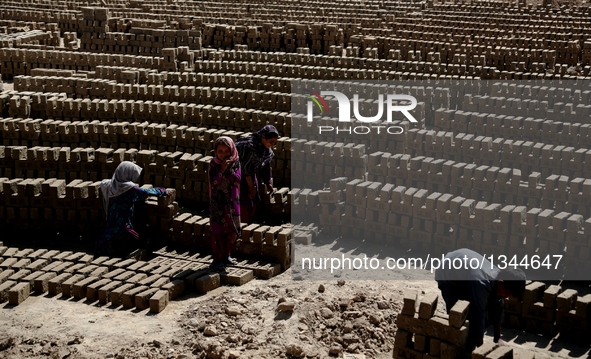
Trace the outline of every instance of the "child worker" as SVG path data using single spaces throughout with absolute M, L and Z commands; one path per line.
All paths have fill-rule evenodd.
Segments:
M 143 202 L 147 197 L 152 196 L 162 197 L 172 194 L 164 188 L 149 188 L 151 189 L 140 188 L 136 183 L 141 176 L 142 168 L 134 163 L 128 161 L 124 161 L 119 164 L 110 180 L 103 180 L 100 186 L 103 203 L 106 216 L 106 227 L 104 232 L 97 240 L 95 257 L 105 256 L 125 258 L 130 254 L 132 250 L 137 249 L 140 243 L 138 233 L 134 230 L 132 225 L 134 210 L 134 204 L 138 202 Z
M 231 246 L 241 233 L 240 218 L 240 193 L 241 171 L 237 149 L 232 139 L 226 136 L 221 136 L 214 141 L 214 158 L 210 161 L 209 174 L 210 212 L 211 242 L 213 255 L 212 270 L 224 272 L 226 265 L 233 265 L 237 263 L 231 256 Z

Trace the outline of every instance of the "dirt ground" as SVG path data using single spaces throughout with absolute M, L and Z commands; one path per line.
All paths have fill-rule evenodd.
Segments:
M 170 302 L 162 313 L 154 315 L 146 311 L 124 309 L 68 298 L 33 295 L 17 307 L 6 304 L 0 305 L 0 357 L 9 359 L 40 358 L 242 358 L 343 358 L 345 353 L 355 353 L 359 355 L 346 357 L 387 359 L 392 357 L 396 317 L 401 308 L 403 290 L 414 289 L 422 293 L 439 292 L 428 270 L 418 274 L 424 280 L 343 280 L 341 274 L 335 274 L 333 279 L 311 280 L 293 280 L 305 276 L 288 271 L 270 280 L 254 280 L 240 287 L 222 287 L 202 296 L 190 294 Z M 509 345 L 561 358 L 589 356 L 588 349 L 573 346 L 558 339 L 553 340 L 504 328 L 503 336 Z M 335 242 L 309 246 L 307 250 L 322 255 L 340 246 Z M 353 256 L 359 248 L 348 248 L 343 251 Z M 441 299 L 437 310 L 442 311 L 443 303 Z

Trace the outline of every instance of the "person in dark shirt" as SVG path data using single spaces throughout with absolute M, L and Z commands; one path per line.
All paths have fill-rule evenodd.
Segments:
M 273 192 L 273 183 L 271 161 L 275 155 L 272 148 L 277 143 L 279 136 L 277 129 L 271 125 L 266 125 L 256 133 L 241 138 L 236 141 L 236 146 L 239 156 L 241 171 L 240 198 L 241 216 L 241 221 L 245 223 L 252 223 L 254 219 L 261 197 L 259 184 L 264 184 L 264 189 L 268 192 Z
M 166 188 L 149 188 L 151 189 L 140 188 L 136 183 L 140 177 L 142 170 L 140 166 L 128 161 L 124 161 L 119 164 L 110 180 L 103 180 L 100 187 L 101 191 L 101 195 L 106 216 L 106 225 L 105 230 L 101 236 L 97 239 L 95 256 L 126 257 L 134 247 L 140 244 L 139 239 L 139 235 L 133 228 L 132 224 L 134 212 L 134 203 L 145 201 L 147 197 L 153 196 L 160 197 L 172 195 Z
M 494 343 L 500 342 L 500 327 L 503 319 L 504 309 L 504 298 L 511 296 L 521 298 L 525 290 L 525 273 L 519 269 L 499 269 L 477 252 L 464 248 L 446 254 L 444 261 L 449 259 L 442 268 L 436 270 L 435 277 L 446 305 L 446 309 L 448 313 L 458 300 L 464 300 L 469 302 L 469 333 L 466 349 L 471 351 L 474 347 L 482 345 L 486 327 L 492 323 L 494 327 Z M 466 266 L 472 259 L 474 264 L 484 262 L 481 266 Z M 449 266 L 455 259 L 458 264 L 461 260 L 462 266 Z

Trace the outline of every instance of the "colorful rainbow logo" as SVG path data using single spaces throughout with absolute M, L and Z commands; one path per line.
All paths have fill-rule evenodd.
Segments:
M 309 94 L 305 96 L 314 102 L 321 112 L 322 115 L 324 112 L 328 113 L 328 107 L 326 102 L 321 95 L 311 90 L 306 89 L 305 91 Z

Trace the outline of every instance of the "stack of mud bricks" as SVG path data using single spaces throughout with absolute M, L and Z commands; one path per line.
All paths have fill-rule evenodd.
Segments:
M 345 213 L 344 192 L 347 181 L 347 177 L 338 177 L 330 180 L 330 186 L 328 190 L 322 190 L 317 192 L 319 201 L 321 208 L 321 212 L 318 223 L 328 235 L 340 236 L 340 229 L 343 223 L 342 219 Z
M 260 190 L 262 202 L 264 205 L 260 210 L 265 213 L 263 216 L 273 223 L 286 223 L 290 222 L 291 218 L 290 214 L 291 210 L 288 200 L 288 194 L 290 189 L 286 187 L 280 188 L 268 193 L 265 187 L 262 184 Z
M 558 285 L 551 285 L 547 286 L 541 282 L 532 282 L 527 285 L 522 302 L 511 296 L 505 303 L 505 316 L 504 325 L 511 328 L 524 329 L 529 332 L 553 338 L 558 332 L 563 339 L 577 343 L 587 345 L 591 327 L 589 321 L 591 317 L 591 293 L 580 297 L 575 289 L 565 289 Z
M 291 157 L 294 166 L 292 170 L 302 174 L 302 177 L 292 178 L 292 187 L 302 187 L 314 189 L 323 189 L 330 179 L 340 176 L 355 178 L 360 178 L 365 177 L 368 157 L 365 153 L 365 145 L 361 144 L 357 145 L 353 143 L 348 144 L 320 141 L 307 141 L 302 139 L 292 142 L 293 150 Z
M 146 201 L 146 214 L 148 221 L 150 227 L 156 227 L 155 230 L 161 233 L 168 233 L 172 227 L 173 223 L 173 220 L 178 213 L 179 209 L 179 204 L 175 200 L 177 191 L 172 188 L 168 188 L 167 190 L 172 194 L 161 197 L 149 197 Z M 144 185 L 145 188 L 150 188 L 152 185 Z
M 109 28 L 107 24 L 109 17 L 109 11 L 107 8 L 89 7 L 82 7 L 81 9 L 83 18 L 79 22 L 79 31 L 81 34 L 81 45 L 83 50 L 101 52 L 105 47 L 105 33 L 109 31 Z
M 289 196 L 289 201 L 291 205 L 292 222 L 296 223 L 301 222 L 308 224 L 311 223 L 317 223 L 321 212 L 321 208 L 319 201 L 318 191 L 314 191 L 308 188 L 298 189 L 300 188 L 293 188 Z
M 241 238 L 238 244 L 238 253 L 243 256 L 262 259 L 280 264 L 282 269 L 285 270 L 290 267 L 293 255 L 292 236 L 293 229 L 291 225 L 277 226 L 271 226 L 255 224 L 251 224 L 242 228 Z
M 457 358 L 461 356 L 465 349 L 469 323 L 465 321 L 468 315 L 469 303 L 465 301 L 458 301 L 451 310 L 449 315 L 437 313 L 438 293 L 426 294 L 419 302 L 417 292 L 413 291 L 404 292 L 404 303 L 402 311 L 397 318 L 397 330 L 395 338 L 393 357 L 397 359 Z

